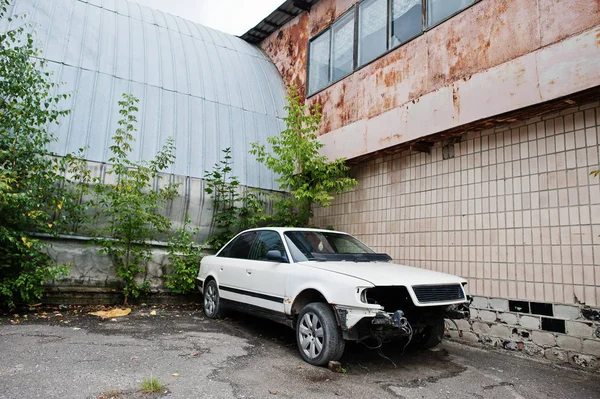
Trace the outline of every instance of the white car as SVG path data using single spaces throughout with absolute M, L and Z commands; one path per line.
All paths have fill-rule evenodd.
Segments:
M 240 310 L 281 322 L 295 329 L 298 348 L 303 358 L 310 364 L 323 365 L 342 356 L 346 340 L 373 340 L 378 347 L 386 339 L 399 336 L 420 347 L 429 348 L 441 343 L 444 333 L 444 318 L 468 318 L 468 298 L 465 292 L 466 280 L 452 275 L 390 263 L 389 255 L 376 253 L 357 239 L 345 233 L 327 230 L 292 228 L 262 228 L 244 231 L 236 236 L 215 255 L 203 257 L 198 276 L 199 284 L 204 296 L 204 312 L 208 318 L 219 318 L 225 308 Z

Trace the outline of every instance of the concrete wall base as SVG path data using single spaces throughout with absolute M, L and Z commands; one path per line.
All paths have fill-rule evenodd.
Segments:
M 507 299 L 484 297 L 474 297 L 471 307 L 471 320 L 446 320 L 446 334 L 448 338 L 471 344 L 517 352 L 533 357 L 546 359 L 559 364 L 567 364 L 582 369 L 600 371 L 600 309 L 582 305 L 574 305 L 552 304 L 522 301 L 512 301 Z M 544 312 L 539 314 L 534 312 Z

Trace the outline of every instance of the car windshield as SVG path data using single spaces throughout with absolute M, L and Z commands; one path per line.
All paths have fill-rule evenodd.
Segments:
M 387 261 L 391 260 L 390 255 L 377 253 L 355 238 L 347 234 L 331 232 L 311 231 L 289 231 L 284 234 L 294 262 L 311 261 L 351 261 L 358 262 L 381 261 Z

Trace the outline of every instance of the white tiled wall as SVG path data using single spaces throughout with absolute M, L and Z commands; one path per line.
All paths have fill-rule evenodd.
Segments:
M 314 223 L 324 227 L 329 225 L 356 235 L 378 251 L 387 252 L 399 263 L 461 275 L 469 280 L 469 293 L 485 296 L 571 304 L 581 302 L 594 306 L 600 306 L 600 179 L 589 175 L 590 170 L 599 169 L 600 108 L 597 102 L 506 127 L 468 134 L 455 147 L 455 158 L 443 160 L 441 143 L 435 146 L 431 154 L 406 152 L 369 161 L 354 167 L 351 174 L 361 183 L 354 191 L 338 196 L 331 207 L 315 209 Z

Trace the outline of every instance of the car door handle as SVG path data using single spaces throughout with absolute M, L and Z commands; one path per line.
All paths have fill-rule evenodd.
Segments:
M 246 273 L 249 275 L 252 274 L 252 270 L 250 269 L 246 269 Z

